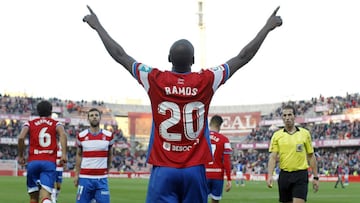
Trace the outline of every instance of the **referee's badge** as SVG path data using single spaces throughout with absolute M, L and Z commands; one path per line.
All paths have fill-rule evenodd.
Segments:
M 302 152 L 303 150 L 303 144 L 297 144 L 296 147 L 296 151 L 298 152 Z

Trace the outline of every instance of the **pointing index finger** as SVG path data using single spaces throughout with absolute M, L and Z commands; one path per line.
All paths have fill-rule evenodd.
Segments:
M 93 14 L 94 14 L 93 10 L 91 9 L 89 5 L 87 5 L 87 7 L 90 13 Z
M 272 16 L 276 16 L 277 13 L 280 7 L 279 5 L 274 11 L 272 15 Z

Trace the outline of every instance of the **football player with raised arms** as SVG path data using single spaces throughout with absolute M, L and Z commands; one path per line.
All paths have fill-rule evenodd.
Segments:
M 153 166 L 148 186 L 146 202 L 150 203 L 173 202 L 194 203 L 207 203 L 208 199 L 205 164 L 212 161 L 212 157 L 207 119 L 211 99 L 218 88 L 222 85 L 238 70 L 250 61 L 255 55 L 269 33 L 277 27 L 281 26 L 282 22 L 281 17 L 276 15 L 279 7 L 274 10 L 264 25 L 254 38 L 236 55 L 223 64 L 196 72 L 192 72 L 191 68 L 194 63 L 194 47 L 188 40 L 182 39 L 175 41 L 170 48 L 168 60 L 172 65 L 171 71 L 163 71 L 157 68 L 146 65 L 129 56 L 122 46 L 115 41 L 107 32 L 92 9 L 88 7 L 90 13 L 84 17 L 83 21 L 96 31 L 110 56 L 130 73 L 146 91 L 151 101 L 153 123 L 151 131 L 147 160 Z M 143 47 L 139 44 L 139 48 L 155 51 L 154 47 Z M 142 30 L 131 30 L 124 28 L 126 32 L 138 32 Z M 134 17 L 141 17 L 138 13 L 134 10 Z

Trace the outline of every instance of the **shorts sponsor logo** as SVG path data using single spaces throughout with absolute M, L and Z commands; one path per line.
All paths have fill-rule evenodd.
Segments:
M 101 191 L 101 195 L 109 195 L 110 194 L 109 191 Z

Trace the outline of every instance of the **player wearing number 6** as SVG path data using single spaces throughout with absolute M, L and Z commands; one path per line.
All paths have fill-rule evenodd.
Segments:
M 194 63 L 194 48 L 188 40 L 180 39 L 171 46 L 168 61 L 172 63 L 172 71 L 162 71 L 157 68 L 151 67 L 137 61 L 127 54 L 123 48 L 110 36 L 101 24 L 92 9 L 88 7 L 90 14 L 82 18 L 90 27 L 96 30 L 106 49 L 113 59 L 124 67 L 145 89 L 150 99 L 153 118 L 153 122 L 147 158 L 149 163 L 154 165 L 149 182 L 146 202 L 151 203 L 169 202 L 196 203 L 207 203 L 207 185 L 204 165 L 212 160 L 209 132 L 207 120 L 209 107 L 212 98 L 217 89 L 222 85 L 238 70 L 250 61 L 256 53 L 269 32 L 282 24 L 281 18 L 275 15 L 279 7 L 273 12 L 264 26 L 252 41 L 237 55 L 224 64 L 212 68 L 204 69 L 198 72 L 192 72 L 191 68 Z M 150 53 L 157 50 L 153 47 L 143 47 L 139 45 L 140 49 L 148 49 Z M 142 29 L 134 30 L 124 29 L 124 31 L 147 33 Z M 142 17 L 135 10 L 133 16 Z
M 51 118 L 52 110 L 52 104 L 48 101 L 42 101 L 37 104 L 38 119 L 36 118 L 24 123 L 21 131 L 18 137 L 18 163 L 25 166 L 25 139 L 28 135 L 29 143 L 29 147 L 27 165 L 27 186 L 30 199 L 30 203 L 39 203 L 39 199 L 41 203 L 51 203 L 51 194 L 54 186 L 56 174 L 56 168 L 57 150 L 58 146 L 57 141 L 57 136 L 59 136 L 60 142 L 62 149 L 62 155 L 60 161 L 63 164 L 67 162 L 67 136 L 63 126 L 61 123 Z

